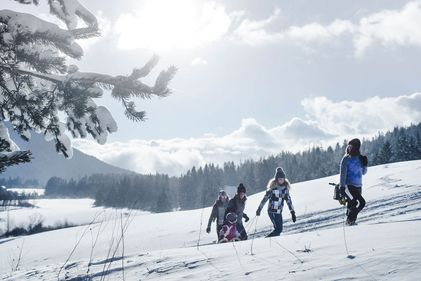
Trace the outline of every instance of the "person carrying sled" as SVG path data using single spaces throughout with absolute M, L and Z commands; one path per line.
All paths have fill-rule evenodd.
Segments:
M 219 235 L 219 243 L 229 242 L 234 241 L 239 241 L 240 234 L 237 229 L 236 224 L 237 226 L 237 216 L 235 213 L 231 212 L 227 214 L 226 219 L 223 225 L 220 230 Z
M 237 220 L 236 224 L 237 230 L 240 234 L 240 239 L 243 240 L 247 240 L 248 237 L 245 229 L 242 222 L 242 218 L 244 218 L 246 223 L 247 222 L 249 221 L 249 217 L 244 213 L 245 205 L 245 203 L 247 199 L 246 194 L 246 189 L 245 187 L 241 182 L 237 188 L 237 194 L 229 201 L 228 206 L 226 210 L 226 215 L 229 213 L 235 213 L 237 216 Z
M 218 242 L 219 238 L 219 233 L 221 229 L 224 222 L 224 218 L 226 209 L 228 205 L 229 199 L 228 195 L 227 194 L 224 190 L 220 190 L 219 193 L 218 197 L 213 206 L 211 214 L 209 218 L 208 223 L 206 230 L 207 233 L 210 233 L 211 229 L 211 225 L 216 219 L 216 231 Z
M 268 214 L 270 219 L 274 226 L 274 230 L 269 234 L 265 237 L 279 236 L 283 229 L 283 224 L 282 211 L 285 200 L 292 216 L 292 220 L 295 224 L 296 220 L 295 213 L 292 202 L 289 192 L 290 188 L 290 184 L 286 177 L 285 173 L 281 167 L 277 167 L 276 170 L 275 177 L 269 181 L 267 186 L 267 190 L 256 212 L 256 216 L 260 216 L 261 211 L 267 201 L 269 200 L 268 209 Z
M 346 149 L 346 153 L 341 161 L 340 168 L 340 190 L 343 196 L 345 196 L 347 200 L 347 219 L 346 223 L 349 225 L 355 225 L 358 214 L 364 207 L 366 203 L 365 199 L 361 196 L 362 190 L 362 175 L 366 175 L 368 163 L 367 157 L 360 154 L 361 141 L 357 138 L 356 138 L 349 141 Z

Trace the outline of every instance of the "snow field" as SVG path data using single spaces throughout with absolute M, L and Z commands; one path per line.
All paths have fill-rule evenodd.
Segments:
M 359 225 L 350 227 L 343 227 L 344 209 L 332 197 L 333 191 L 328 182 L 337 181 L 338 175 L 292 185 L 291 195 L 297 215 L 297 222 L 293 225 L 286 205 L 283 212 L 284 220 L 284 233 L 275 238 L 260 238 L 271 230 L 271 225 L 265 212 L 255 219 L 255 212 L 264 192 L 248 197 L 245 211 L 252 219 L 245 224 L 250 240 L 235 243 L 211 244 L 216 239 L 214 224 L 210 234 L 204 232 L 211 208 L 167 213 L 138 215 L 129 211 L 114 211 L 114 218 L 104 216 L 100 213 L 93 224 L 0 241 L 0 280 L 56 280 L 60 271 L 60 280 L 102 280 L 122 280 L 124 275 L 126 280 L 234 280 L 305 280 L 418 280 L 421 273 L 421 214 L 421 161 L 411 161 L 369 168 L 368 174 L 364 178 L 363 195 L 368 203 L 359 217 Z M 20 252 L 22 247 L 22 257 L 18 269 L 12 273 L 13 258 Z M 121 224 L 124 228 L 129 223 L 124 235 L 124 260 L 121 259 L 123 247 L 121 236 Z M 200 247 L 196 247 L 200 236 Z M 253 256 L 251 250 L 253 244 Z

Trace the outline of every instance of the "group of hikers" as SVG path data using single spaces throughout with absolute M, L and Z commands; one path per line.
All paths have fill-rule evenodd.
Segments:
M 341 161 L 340 166 L 340 181 L 339 185 L 340 199 L 346 201 L 347 207 L 347 225 L 355 225 L 358 214 L 364 207 L 366 202 L 362 195 L 362 176 L 366 174 L 368 163 L 367 157 L 360 153 L 361 142 L 358 138 L 350 140 L 346 148 L 346 152 Z M 243 222 L 243 217 L 245 222 L 249 222 L 249 217 L 244 212 L 246 200 L 246 188 L 243 183 L 239 183 L 235 196 L 231 200 L 225 190 L 219 191 L 218 197 L 213 206 L 206 230 L 207 234 L 211 232 L 211 226 L 212 222 L 216 221 L 216 234 L 220 243 L 232 241 L 247 240 L 248 237 Z M 283 229 L 283 222 L 282 211 L 285 201 L 289 209 L 292 221 L 296 223 L 296 216 L 290 194 L 291 185 L 282 167 L 277 167 L 274 178 L 270 179 L 264 196 L 256 211 L 256 216 L 260 216 L 262 210 L 267 201 L 269 200 L 267 213 L 275 229 L 265 237 L 279 236 Z

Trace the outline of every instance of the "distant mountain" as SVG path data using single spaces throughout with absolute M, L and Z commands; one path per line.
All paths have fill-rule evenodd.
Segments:
M 63 155 L 56 153 L 54 141 L 49 142 L 45 141 L 44 137 L 38 134 L 33 133 L 30 141 L 26 142 L 19 137 L 9 128 L 9 131 L 13 139 L 19 146 L 23 150 L 29 150 L 33 153 L 33 158 L 31 162 L 7 168 L 5 172 L 0 174 L 0 178 L 19 177 L 23 180 L 29 180 L 33 179 L 37 180 L 41 185 L 45 185 L 49 178 L 55 176 L 66 179 L 74 178 L 76 179 L 83 176 L 99 173 L 115 173 L 119 174 L 128 173 L 134 173 L 134 172 L 123 169 L 107 164 L 92 156 L 87 155 L 76 149 L 73 149 L 73 157 L 67 160 Z

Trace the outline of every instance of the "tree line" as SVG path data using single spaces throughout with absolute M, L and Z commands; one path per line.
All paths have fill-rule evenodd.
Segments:
M 316 146 L 300 152 L 294 153 L 284 151 L 276 155 L 262 158 L 256 161 L 248 160 L 238 164 L 227 162 L 221 166 L 210 163 L 202 167 L 193 167 L 180 177 L 171 177 L 159 174 L 153 175 L 94 175 L 76 180 L 65 180 L 58 178 L 52 178 L 48 181 L 45 194 L 51 196 L 89 197 L 95 198 L 95 204 L 99 206 L 120 207 L 132 207 L 155 212 L 162 212 L 177 209 L 185 210 L 210 206 L 214 201 L 219 189 L 224 185 L 235 186 L 241 182 L 245 184 L 248 194 L 253 194 L 264 190 L 268 180 L 274 176 L 275 167 L 283 166 L 291 183 L 315 179 L 336 174 L 339 170 L 339 163 L 345 152 L 347 143 L 345 139 L 342 144 L 338 143 L 334 146 L 330 146 L 326 148 Z M 362 153 L 368 156 L 370 166 L 394 162 L 421 159 L 421 123 L 406 128 L 398 127 L 384 134 L 380 133 L 375 137 L 363 140 Z
M 34 179 L 27 179 L 25 180 L 19 177 L 10 177 L 6 178 L 0 178 L 0 186 L 5 186 L 9 188 L 39 188 L 41 185 L 38 180 Z

